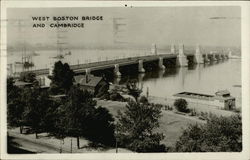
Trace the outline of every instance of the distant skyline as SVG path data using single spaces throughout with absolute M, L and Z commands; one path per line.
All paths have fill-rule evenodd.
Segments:
M 46 27 L 48 28 L 32 28 L 32 16 L 103 16 L 103 21 L 80 21 L 85 23 L 85 28 L 72 28 L 67 30 L 64 34 L 66 38 L 62 41 L 66 41 L 69 46 L 86 46 L 90 45 L 99 46 L 115 46 L 119 45 L 116 41 L 122 41 L 127 43 L 127 45 L 135 46 L 137 45 L 150 47 L 153 42 L 160 48 L 172 44 L 182 44 L 192 46 L 198 44 L 206 46 L 240 46 L 241 42 L 241 20 L 240 7 L 234 6 L 207 6 L 205 7 L 144 7 L 126 8 L 122 7 L 108 8 L 28 8 L 23 9 L 15 8 L 9 8 L 7 11 L 8 24 L 7 25 L 7 41 L 8 45 L 13 46 L 21 42 L 23 38 L 27 43 L 33 45 L 50 45 L 55 46 L 57 43 L 57 29 Z M 115 37 L 113 19 L 115 18 L 124 18 L 121 23 L 125 23 L 126 25 L 121 34 L 123 34 Z M 19 34 L 21 30 L 23 34 Z M 50 21 L 45 23 L 52 23 Z M 23 21 L 20 23 L 21 18 Z M 18 27 L 19 25 L 23 27 Z

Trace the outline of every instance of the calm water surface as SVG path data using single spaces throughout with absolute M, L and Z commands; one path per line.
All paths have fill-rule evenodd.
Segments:
M 129 77 L 132 78 L 137 78 L 140 83 L 139 85 L 143 90 L 144 95 L 149 87 L 149 95 L 153 96 L 164 97 L 171 97 L 173 94 L 184 91 L 201 93 L 214 95 L 216 91 L 221 90 L 225 90 L 226 88 L 230 92 L 232 96 L 236 97 L 236 105 L 241 108 L 241 87 L 236 87 L 233 85 L 241 85 L 241 63 L 240 59 L 230 59 L 225 61 L 213 64 L 205 65 L 198 65 L 191 67 L 171 68 L 164 71 L 160 71 L 150 72 L 143 74 L 138 75 L 138 77 Z M 120 83 L 127 81 L 128 77 L 123 77 Z
M 149 95 L 153 96 L 164 97 L 169 97 L 176 93 L 185 91 L 202 93 L 207 94 L 213 94 L 217 91 L 226 89 L 230 91 L 232 96 L 236 97 L 236 102 L 237 106 L 241 107 L 241 87 L 234 87 L 234 85 L 241 85 L 241 63 L 240 59 L 231 59 L 225 61 L 213 64 L 205 65 L 198 65 L 191 67 L 173 68 L 169 68 L 164 71 L 160 71 L 148 72 L 144 74 L 140 74 L 135 76 L 128 75 L 126 76 L 122 76 L 122 78 L 117 80 L 120 84 L 124 83 L 129 79 L 135 78 L 138 79 L 143 90 L 143 93 L 146 94 L 147 87 L 149 90 Z M 102 61 L 109 59 L 148 55 L 150 54 L 150 50 L 143 50 L 77 50 L 71 50 L 72 56 L 65 56 L 64 61 L 70 64 L 85 63 L 91 62 Z M 32 69 L 47 68 L 52 58 L 57 55 L 57 52 L 52 50 L 53 51 L 36 51 L 40 56 L 33 56 L 32 60 L 36 66 Z M 17 52 L 16 53 L 8 54 L 8 63 L 20 62 L 22 54 Z M 17 66 L 15 71 L 22 70 L 21 67 Z

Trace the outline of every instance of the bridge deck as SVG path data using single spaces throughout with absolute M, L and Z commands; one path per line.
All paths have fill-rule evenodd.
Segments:
M 70 68 L 76 73 L 84 73 L 86 69 L 90 68 L 91 70 L 91 71 L 104 69 L 106 68 L 110 68 L 114 67 L 115 64 L 119 64 L 119 66 L 131 65 L 132 64 L 137 64 L 139 60 L 143 60 L 143 62 L 158 60 L 160 56 L 161 57 L 165 59 L 170 58 L 176 58 L 177 56 L 177 54 L 160 54 L 156 55 L 141 56 L 126 58 L 111 60 L 105 61 L 95 62 L 84 64 L 80 64 L 70 65 Z M 48 75 L 49 73 L 49 69 L 47 68 L 43 69 L 27 71 L 23 71 L 27 73 L 30 72 L 36 73 L 34 74 L 38 75 Z

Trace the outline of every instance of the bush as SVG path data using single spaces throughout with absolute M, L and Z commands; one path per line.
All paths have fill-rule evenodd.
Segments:
M 174 103 L 174 105 L 177 111 L 181 112 L 185 112 L 185 113 L 189 112 L 189 109 L 187 108 L 188 104 L 186 100 L 184 99 L 176 99 Z
M 190 125 L 187 129 L 183 131 L 182 135 L 177 142 L 175 148 L 177 152 L 240 152 L 242 149 L 242 127 L 241 116 L 239 115 L 235 115 L 228 117 L 218 117 L 214 115 L 211 115 L 206 124 L 200 125 L 196 124 L 194 125 Z
M 118 93 L 114 92 L 115 93 L 111 93 L 110 96 L 110 100 L 115 101 L 124 101 L 123 97 Z
M 20 79 L 19 80 L 30 83 L 32 83 L 36 81 L 36 74 L 32 72 L 22 72 L 20 75 Z
M 148 100 L 145 96 L 141 96 L 139 99 L 139 102 L 144 104 L 148 104 Z

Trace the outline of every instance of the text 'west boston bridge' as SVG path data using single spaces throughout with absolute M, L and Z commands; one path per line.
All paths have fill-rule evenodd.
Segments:
M 82 21 L 91 20 L 103 20 L 103 16 L 81 16 L 81 18 L 78 16 L 53 16 L 52 18 L 48 16 L 39 16 L 37 17 L 32 17 L 32 20 L 35 21 L 48 21 L 52 19 L 54 21 L 73 21 L 84 20 Z

